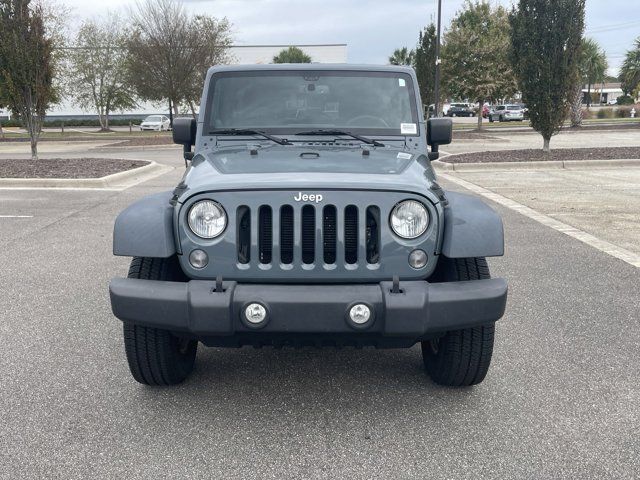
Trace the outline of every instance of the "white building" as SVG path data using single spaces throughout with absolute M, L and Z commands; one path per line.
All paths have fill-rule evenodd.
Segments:
M 347 63 L 347 44 L 327 44 L 325 45 L 235 45 L 230 48 L 230 53 L 234 64 L 265 64 L 272 63 L 274 57 L 284 49 L 294 46 L 300 49 L 310 56 L 313 62 L 318 63 Z
M 11 113 L 9 110 L 0 108 L 0 120 L 10 120 L 11 118 Z
M 347 63 L 347 44 L 331 44 L 293 45 L 235 45 L 230 48 L 231 64 L 265 64 L 272 63 L 273 59 L 279 52 L 292 46 L 298 47 L 311 57 L 314 63 Z M 90 110 L 84 111 L 67 101 L 50 109 L 47 114 L 47 119 L 57 119 L 86 117 L 97 118 L 97 115 Z M 151 114 L 163 113 L 168 108 L 163 105 L 143 104 L 137 110 L 121 112 L 112 112 L 111 118 L 126 117 L 139 117 Z
M 592 84 L 590 89 L 592 97 L 595 96 L 599 99 L 590 103 L 600 103 L 604 104 L 613 103 L 618 97 L 623 95 L 623 93 L 620 82 L 614 82 L 610 83 L 604 83 Z M 583 94 L 583 104 L 587 103 L 588 86 L 585 84 L 582 90 Z

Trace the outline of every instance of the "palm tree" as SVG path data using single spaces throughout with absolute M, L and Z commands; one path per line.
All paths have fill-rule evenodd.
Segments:
M 279 64 L 282 63 L 312 63 L 312 58 L 299 48 L 291 45 L 288 49 L 284 49 L 278 53 L 279 54 L 273 57 L 273 63 Z
M 587 108 L 590 108 L 591 98 L 591 85 L 604 81 L 604 79 L 608 65 L 605 52 L 600 47 L 598 43 L 592 39 L 583 39 L 582 46 L 582 51 L 580 59 L 579 71 L 583 81 L 587 83 Z
M 633 49 L 627 52 L 625 59 L 621 67 L 620 76 L 622 90 L 627 95 L 632 94 L 640 85 L 640 36 L 635 40 Z
M 415 54 L 414 50 L 410 50 L 406 47 L 404 47 L 395 50 L 388 60 L 391 65 L 398 65 L 413 66 Z

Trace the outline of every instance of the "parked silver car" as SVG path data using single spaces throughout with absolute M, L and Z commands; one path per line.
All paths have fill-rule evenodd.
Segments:
M 524 111 L 522 105 L 512 104 L 508 104 L 506 105 L 499 105 L 494 108 L 489 114 L 489 121 L 492 122 L 497 121 L 501 122 L 508 121 L 524 121 Z

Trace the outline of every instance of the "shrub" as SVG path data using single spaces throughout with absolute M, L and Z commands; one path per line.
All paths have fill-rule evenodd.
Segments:
M 600 108 L 597 112 L 597 118 L 600 119 L 604 119 L 613 118 L 614 114 L 613 109 L 609 108 Z
M 586 119 L 590 119 L 593 118 L 593 111 L 585 109 L 582 109 L 582 118 L 586 120 Z
M 634 103 L 633 99 L 631 96 L 627 95 L 621 95 L 623 96 L 618 96 L 616 100 L 618 106 L 619 105 L 630 105 Z
M 620 107 L 616 109 L 616 117 L 621 118 L 630 118 L 631 107 Z

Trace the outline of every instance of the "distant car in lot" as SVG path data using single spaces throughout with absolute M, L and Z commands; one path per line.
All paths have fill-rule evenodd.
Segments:
M 171 123 L 169 118 L 165 116 L 161 115 L 151 115 L 144 119 L 140 126 L 141 131 L 149 130 L 156 131 L 168 131 L 171 127 Z
M 452 103 L 446 115 L 450 117 L 472 117 L 476 115 L 474 108 L 468 104 L 462 103 Z
M 506 105 L 499 105 L 494 108 L 489 114 L 489 121 L 492 122 L 497 121 L 501 122 L 510 121 L 524 121 L 524 111 L 522 105 L 512 104 Z

